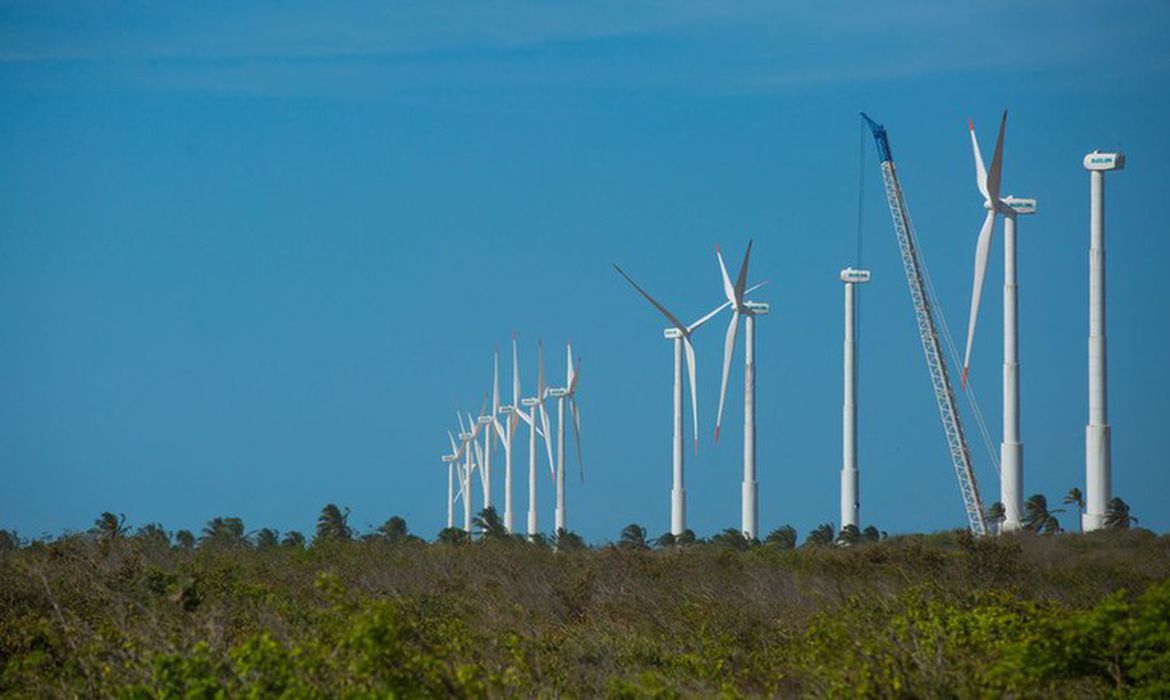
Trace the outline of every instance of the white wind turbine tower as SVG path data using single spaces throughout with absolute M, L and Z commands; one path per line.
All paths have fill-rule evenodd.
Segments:
M 1123 153 L 1105 153 L 1094 151 L 1084 156 L 1083 167 L 1091 173 L 1090 230 L 1091 235 L 1090 258 L 1089 403 L 1089 422 L 1086 428 L 1086 473 L 1085 512 L 1081 520 L 1084 532 L 1104 528 L 1107 505 L 1111 497 L 1111 434 L 1107 413 L 1107 376 L 1106 343 L 1104 208 L 1104 172 L 1124 169 L 1125 158 Z
M 976 272 L 962 384 L 966 384 L 981 287 L 989 256 L 995 216 L 1001 213 L 1004 217 L 1003 424 L 1000 458 L 1000 501 L 1004 508 L 1003 532 L 1021 528 L 1023 485 L 1023 448 L 1020 432 L 1018 313 L 1016 247 L 1017 216 L 1035 214 L 1036 200 L 1010 196 L 1000 199 L 1003 142 L 1007 115 L 1006 110 L 1003 116 L 990 172 L 986 172 L 972 121 L 969 125 L 976 169 L 977 185 L 983 197 L 987 213 L 977 246 Z
M 581 479 L 583 480 L 583 464 L 581 451 L 579 414 L 575 398 L 580 368 L 580 359 L 574 368 L 571 344 L 567 344 L 567 364 L 566 387 L 548 388 L 548 395 L 558 399 L 558 428 L 557 451 L 555 524 L 557 534 L 567 529 L 565 494 L 565 472 L 564 468 L 565 436 L 565 408 L 567 402 L 572 416 Z
M 473 451 L 470 446 L 475 440 L 475 433 L 467 428 L 475 426 L 465 426 L 462 414 L 456 411 L 460 429 L 459 437 L 464 459 L 464 463 L 461 473 L 462 479 L 461 492 L 463 504 L 464 529 L 470 536 L 472 525 L 472 503 L 471 475 L 474 465 Z
M 536 456 L 535 439 L 538 432 L 534 422 L 533 408 L 539 406 L 541 402 L 535 398 L 520 398 L 521 389 L 517 345 L 515 333 L 512 340 L 513 377 L 512 388 L 512 404 L 497 407 L 498 414 L 506 416 L 506 426 L 501 426 L 497 420 L 495 426 L 505 450 L 505 500 L 504 523 L 509 533 L 514 532 L 514 511 L 512 493 L 513 475 L 513 444 L 519 421 L 523 420 L 530 427 L 529 486 L 529 535 L 534 537 L 536 524 L 535 517 Z M 542 433 L 545 437 L 546 447 L 549 453 L 549 464 L 552 465 L 551 448 L 548 444 L 547 433 Z M 498 367 L 495 382 L 498 391 Z M 521 406 L 529 408 L 527 413 Z
M 442 455 L 441 459 L 448 466 L 447 483 L 447 515 L 446 528 L 454 528 L 454 504 L 456 497 L 454 485 L 456 477 L 456 471 L 459 470 L 459 478 L 461 485 L 463 481 L 462 471 L 459 467 L 459 461 L 462 455 L 463 448 L 456 441 L 455 437 L 448 430 L 448 435 L 451 449 L 451 453 Z
M 528 477 L 529 505 L 527 516 L 527 530 L 529 539 L 535 539 L 538 533 L 537 527 L 537 458 L 536 439 L 538 434 L 544 439 L 550 472 L 554 468 L 549 433 L 549 422 L 544 406 L 547 390 L 544 380 L 543 355 L 542 345 L 538 339 L 538 391 L 536 396 L 521 399 L 521 405 L 528 409 L 528 413 L 520 412 L 520 416 L 529 426 L 529 473 Z M 541 421 L 541 428 L 537 426 L 536 421 L 538 413 Z M 514 367 L 518 366 L 514 354 Z M 555 472 L 552 476 L 555 482 Z
M 694 435 L 694 451 L 698 453 L 698 426 L 695 357 L 690 335 L 714 316 L 732 304 L 727 301 L 695 322 L 687 326 L 654 299 L 615 263 L 614 268 L 647 300 L 670 321 L 671 327 L 664 329 L 664 338 L 673 341 L 674 351 L 673 422 L 673 470 L 673 484 L 671 494 L 671 533 L 676 536 L 681 535 L 686 529 L 686 507 L 685 502 L 683 428 L 683 361 L 684 349 L 690 385 Z
M 715 441 L 719 437 L 728 377 L 733 354 L 738 321 L 741 315 L 745 318 L 745 353 L 744 472 L 742 488 L 741 521 L 741 530 L 747 539 L 755 539 L 758 535 L 758 488 L 756 466 L 755 412 L 755 340 L 754 327 L 755 317 L 769 313 L 769 304 L 745 300 L 746 277 L 752 244 L 750 240 L 735 285 L 731 283 L 720 250 L 716 247 L 725 293 L 733 312 L 726 336 L 719 406 L 715 431 Z
M 843 359 L 844 386 L 843 409 L 843 459 L 841 477 L 840 526 L 842 530 L 848 525 L 860 528 L 859 513 L 859 478 L 857 456 L 856 381 L 857 377 L 856 352 L 855 285 L 870 282 L 871 271 L 846 268 L 839 273 L 845 289 L 844 306 L 845 317 Z

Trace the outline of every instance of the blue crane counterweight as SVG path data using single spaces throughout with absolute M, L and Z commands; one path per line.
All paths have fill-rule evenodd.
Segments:
M 987 533 L 986 519 L 974 474 L 971 456 L 963 429 L 936 327 L 931 303 L 908 210 L 898 180 L 885 128 L 862 113 L 873 135 L 878 152 L 887 199 L 915 312 L 921 342 L 954 467 L 972 533 L 983 536 Z

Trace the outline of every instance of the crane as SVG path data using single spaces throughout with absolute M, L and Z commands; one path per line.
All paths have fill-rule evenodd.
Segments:
M 877 147 L 886 195 L 914 308 L 919 334 L 951 457 L 972 533 L 981 536 L 987 534 L 987 523 L 972 465 L 971 455 L 963 429 L 934 318 L 931 300 L 924 277 L 924 268 L 919 259 L 917 242 L 895 168 L 885 128 L 863 113 L 862 114 L 872 133 Z

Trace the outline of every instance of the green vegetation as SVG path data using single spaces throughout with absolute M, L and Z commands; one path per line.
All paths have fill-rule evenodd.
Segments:
M 757 542 L 730 528 L 703 542 L 692 535 L 651 539 L 637 523 L 623 529 L 614 544 L 590 548 L 571 531 L 533 543 L 505 534 L 494 511 L 479 514 L 474 542 L 459 530 L 444 530 L 432 544 L 412 535 L 399 517 L 362 536 L 347 524 L 347 510 L 324 508 L 311 544 L 298 532 L 246 531 L 238 517 L 211 519 L 198 541 L 151 524 L 132 530 L 121 516 L 102 514 L 91 532 L 30 543 L 0 531 L 0 693 L 14 697 L 213 698 L 222 697 L 679 697 L 804 695 L 826 697 L 1165 697 L 1170 694 L 1170 537 L 1122 527 L 1129 510 L 1115 508 L 1119 529 L 1085 535 L 1055 532 L 1036 503 L 1037 531 L 977 540 L 964 532 L 886 537 L 874 529 L 818 527 L 797 547 L 797 531 L 785 525 Z

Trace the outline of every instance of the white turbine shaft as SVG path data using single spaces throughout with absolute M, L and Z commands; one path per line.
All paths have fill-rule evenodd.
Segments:
M 565 472 L 564 467 L 565 445 L 565 396 L 560 396 L 557 403 L 558 427 L 556 479 L 556 492 L 555 523 L 557 534 L 562 530 L 567 530 L 565 500 Z
M 840 526 L 842 530 L 849 525 L 859 528 L 859 505 L 857 456 L 856 389 L 856 360 L 854 282 L 846 281 L 844 287 L 843 402 L 843 458 L 841 474 L 840 513 Z M 841 272 L 843 278 L 847 271 Z
M 676 536 L 682 535 L 686 528 L 684 473 L 683 394 L 683 337 L 679 335 L 673 339 L 674 357 L 673 417 L 673 482 L 671 494 L 671 533 Z
M 1000 501 L 1004 509 L 1003 531 L 1018 530 L 1021 526 L 1022 493 L 1023 489 L 1023 448 L 1020 436 L 1019 393 L 1018 324 L 1017 274 L 1016 259 L 1016 232 L 1017 216 L 1015 210 L 1006 211 L 1004 230 L 1004 288 L 1003 311 L 1004 336 L 1003 387 L 1003 435 L 1001 445 L 1001 484 Z
M 529 443 L 529 458 L 528 491 L 529 503 L 527 517 L 527 531 L 529 539 L 534 539 L 538 533 L 537 526 L 537 458 L 536 445 L 537 427 L 536 420 L 539 407 L 535 405 L 530 408 L 531 412 Z
M 452 461 L 448 463 L 448 482 L 447 505 L 447 513 L 446 528 L 454 528 L 454 500 L 455 496 L 454 485 L 454 477 L 455 463 Z
M 466 450 L 464 471 L 463 474 L 464 480 L 462 492 L 463 500 L 464 530 L 470 535 L 472 528 L 472 488 L 471 484 L 472 458 L 472 451 L 470 445 L 464 445 Z
M 1111 433 L 1107 412 L 1107 382 L 1104 201 L 1104 171 L 1124 169 L 1124 155 L 1119 153 L 1100 153 L 1096 151 L 1085 156 L 1084 167 L 1090 171 L 1091 185 L 1090 208 L 1090 317 L 1089 340 L 1089 422 L 1086 428 L 1086 474 L 1085 507 L 1082 523 L 1085 532 L 1105 527 L 1105 515 L 1111 495 Z
M 742 500 L 742 533 L 749 539 L 756 539 L 758 535 L 758 486 L 756 472 L 755 407 L 755 355 L 754 314 L 745 314 L 745 391 L 744 430 L 744 470 Z

